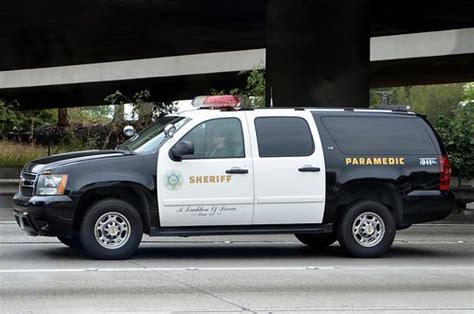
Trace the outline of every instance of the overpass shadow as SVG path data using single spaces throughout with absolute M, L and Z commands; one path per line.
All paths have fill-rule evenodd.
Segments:
M 215 259 L 223 260 L 244 259 L 275 259 L 273 260 L 285 259 L 302 260 L 310 258 L 324 259 L 339 258 L 349 258 L 338 244 L 322 249 L 312 249 L 303 245 L 297 244 L 289 246 L 277 244 L 264 246 L 236 245 L 223 246 L 201 245 L 194 247 L 177 245 L 172 247 L 168 245 L 164 247 L 158 244 L 154 245 L 150 245 L 142 246 L 132 255 L 131 259 L 172 259 L 176 260 L 195 259 L 206 259 L 210 260 Z M 382 257 L 376 259 L 420 258 L 423 259 L 427 258 L 446 259 L 453 259 L 466 257 L 471 253 L 467 252 L 455 252 L 441 248 L 409 247 L 394 246 Z

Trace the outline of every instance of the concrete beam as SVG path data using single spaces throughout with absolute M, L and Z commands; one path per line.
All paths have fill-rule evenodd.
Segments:
M 441 56 L 467 54 L 474 53 L 474 28 L 466 28 L 462 29 L 450 30 L 399 35 L 376 37 L 371 38 L 371 48 L 370 61 L 378 61 L 402 59 L 406 59 Z
M 0 71 L 0 89 L 88 83 L 180 76 L 244 71 L 258 66 L 265 67 L 266 49 L 246 50 L 165 57 L 123 61 L 41 68 L 5 71 Z M 461 29 L 391 36 L 373 37 L 370 42 L 370 61 L 378 61 L 407 59 L 453 55 L 474 54 L 474 28 Z
M 265 49 L 248 50 L 199 54 L 123 61 L 53 67 L 6 71 L 0 72 L 0 89 L 73 84 L 154 78 L 233 72 L 237 72 L 265 66 Z

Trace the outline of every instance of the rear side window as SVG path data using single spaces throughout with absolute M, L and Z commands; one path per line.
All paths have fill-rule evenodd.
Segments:
M 259 152 L 259 157 L 284 157 L 307 156 L 312 155 L 314 148 L 313 140 L 308 123 L 304 119 L 297 117 L 263 117 L 255 119 L 255 123 Z
M 323 117 L 322 122 L 342 152 L 346 154 L 437 154 L 437 151 L 426 130 L 417 118 L 374 117 L 369 117 L 365 116 L 359 117 L 337 117 Z

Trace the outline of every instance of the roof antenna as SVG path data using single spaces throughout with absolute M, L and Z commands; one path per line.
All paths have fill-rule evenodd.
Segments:
M 273 108 L 273 98 L 272 87 L 270 87 L 270 108 Z

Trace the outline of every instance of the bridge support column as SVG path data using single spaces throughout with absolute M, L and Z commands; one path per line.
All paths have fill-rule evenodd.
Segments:
M 369 0 L 266 0 L 266 7 L 266 102 L 268 107 L 272 97 L 274 107 L 368 107 L 368 71 L 370 55 L 369 10 Z

